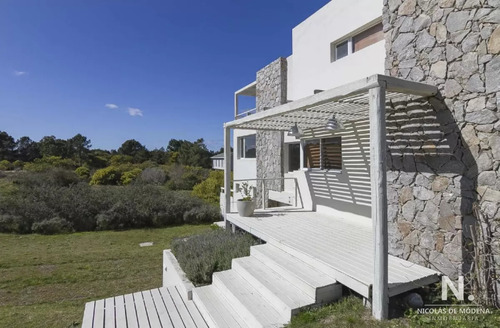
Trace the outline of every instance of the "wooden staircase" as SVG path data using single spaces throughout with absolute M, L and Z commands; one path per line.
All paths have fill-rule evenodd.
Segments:
M 280 327 L 289 322 L 291 316 L 303 308 L 322 304 L 337 300 L 341 297 L 342 287 L 335 279 L 328 275 L 319 271 L 309 264 L 273 245 L 266 244 L 252 247 L 250 256 L 237 259 L 233 259 L 231 270 L 214 273 L 212 285 L 197 288 L 193 289 L 193 300 L 205 320 L 211 328 L 219 327 L 236 328 Z

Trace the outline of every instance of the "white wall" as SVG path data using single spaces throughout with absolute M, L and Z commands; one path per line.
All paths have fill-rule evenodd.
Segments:
M 251 159 L 245 158 L 238 158 L 239 152 L 238 138 L 247 135 L 256 134 L 256 130 L 241 130 L 235 129 L 233 135 L 233 161 L 234 165 L 233 170 L 233 180 L 248 179 L 256 179 L 257 176 L 256 171 L 256 158 Z M 248 183 L 255 186 L 255 181 L 252 181 Z
M 303 22 L 294 28 L 292 32 L 292 55 L 288 59 L 288 100 L 296 100 L 313 94 L 314 89 L 326 90 L 375 74 L 383 74 L 385 55 L 384 40 L 331 63 L 330 50 L 330 44 L 378 20 L 382 15 L 382 0 L 333 0 Z

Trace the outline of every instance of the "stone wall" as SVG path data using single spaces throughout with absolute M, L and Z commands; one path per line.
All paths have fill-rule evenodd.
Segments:
M 256 85 L 257 94 L 256 103 L 256 108 L 257 112 L 263 111 L 287 102 L 287 63 L 286 58 L 279 58 L 257 72 Z M 283 165 L 282 161 L 283 155 L 283 133 L 275 131 L 257 131 L 256 139 L 257 147 L 256 154 L 257 178 L 276 178 L 283 177 Z M 270 189 L 278 191 L 283 191 L 283 182 L 279 180 L 266 181 L 266 190 Z M 259 207 L 262 203 L 262 186 L 259 182 L 257 185 L 257 203 Z
M 478 219 L 473 210 L 473 203 L 478 203 L 485 217 L 484 225 L 490 229 L 494 251 L 500 254 L 500 210 L 500 126 L 498 106 L 500 102 L 500 0 L 384 0 L 383 20 L 386 43 L 386 74 L 397 77 L 438 86 L 440 93 L 437 97 L 423 101 L 395 104 L 390 111 L 388 122 L 389 142 L 389 200 L 391 253 L 438 269 L 452 277 L 468 272 L 470 265 L 470 228 Z

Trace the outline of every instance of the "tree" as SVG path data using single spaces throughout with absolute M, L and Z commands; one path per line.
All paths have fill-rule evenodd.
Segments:
M 15 154 L 14 150 L 15 148 L 15 142 L 14 138 L 7 133 L 8 132 L 0 131 L 0 160 L 6 160 L 10 161 L 14 160 Z
M 38 143 L 32 140 L 27 136 L 23 136 L 17 140 L 16 145 L 16 158 L 24 162 L 31 162 L 37 158 L 41 157 L 40 151 Z
M 77 134 L 72 138 L 67 140 L 67 145 L 69 149 L 68 153 L 73 157 L 76 157 L 78 164 L 81 165 L 88 157 L 91 145 L 91 140 L 81 134 Z
M 179 150 L 178 162 L 184 165 L 195 166 L 207 168 L 211 168 L 211 160 L 210 158 L 212 154 L 207 148 L 202 137 L 193 143 L 186 141 L 182 144 Z
M 67 140 L 58 139 L 54 136 L 44 136 L 39 142 L 40 151 L 42 156 L 57 156 L 66 158 L 68 154 Z
M 137 163 L 141 163 L 148 159 L 149 157 L 149 153 L 145 146 L 144 146 L 139 142 L 134 139 L 130 139 L 130 140 L 125 141 L 122 145 L 118 150 L 118 153 L 124 155 L 132 156 L 134 158 L 134 162 Z

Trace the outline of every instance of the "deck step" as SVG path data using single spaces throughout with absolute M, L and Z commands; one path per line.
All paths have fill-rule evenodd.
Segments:
M 289 321 L 270 303 L 252 286 L 240 275 L 233 270 L 218 272 L 213 274 L 213 286 L 219 290 L 229 302 L 233 308 L 248 325 L 253 328 L 281 327 Z
M 257 259 L 292 283 L 295 286 L 304 292 L 305 294 L 314 299 L 316 304 L 323 304 L 337 300 L 341 297 L 342 291 L 341 285 L 332 277 L 318 270 L 305 262 L 275 246 L 269 244 L 265 244 L 251 247 L 251 256 Z
M 214 328 L 251 328 L 251 326 L 247 325 L 243 319 L 236 313 L 230 305 L 227 299 L 225 299 L 219 290 L 212 285 L 208 286 L 193 288 L 193 300 L 209 327 Z
M 270 303 L 277 309 L 284 319 L 289 320 L 292 314 L 296 314 L 301 308 L 315 304 L 315 299 L 296 287 L 289 281 L 256 258 L 252 256 L 248 257 L 233 259 L 232 265 L 232 269 L 247 281 Z

